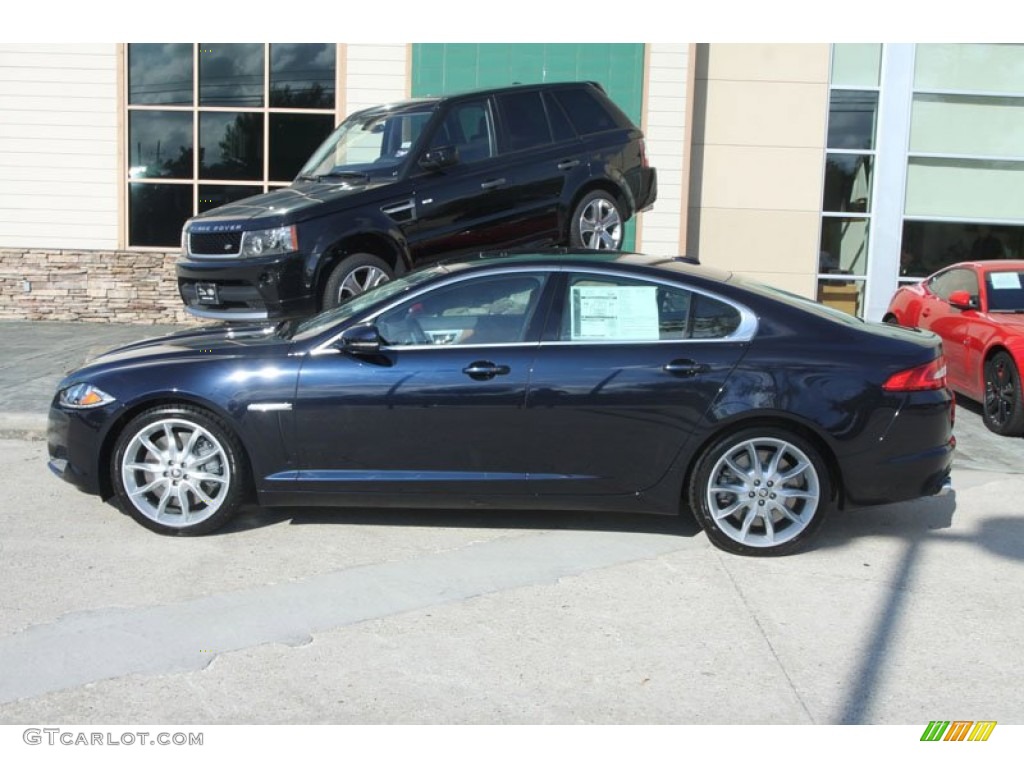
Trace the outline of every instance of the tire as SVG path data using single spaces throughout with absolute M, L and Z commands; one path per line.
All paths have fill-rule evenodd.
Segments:
M 584 196 L 574 209 L 570 222 L 570 243 L 573 247 L 597 250 L 619 250 L 622 246 L 624 230 L 624 218 L 620 204 L 612 195 L 603 191 L 594 191 Z
M 334 267 L 325 285 L 322 308 L 326 310 L 337 306 L 352 297 L 392 279 L 394 275 L 392 268 L 379 257 L 367 253 L 355 253 L 346 257 Z
M 714 442 L 702 453 L 695 466 L 689 491 L 690 508 L 714 545 L 731 553 L 752 556 L 776 556 L 791 553 L 810 539 L 826 517 L 832 499 L 828 471 L 818 451 L 805 440 L 786 430 L 768 427 L 745 428 L 724 436 Z
M 885 315 L 882 321 L 883 323 L 893 325 L 899 326 L 900 325 L 899 321 L 896 316 L 890 313 L 890 314 Z
M 984 369 L 985 391 L 983 407 L 983 419 L 987 428 L 997 434 L 1007 436 L 1019 436 L 1024 433 L 1024 398 L 1022 394 L 1020 374 L 1011 356 L 1005 352 L 998 352 L 985 363 Z
M 118 505 L 142 525 L 161 534 L 185 536 L 203 535 L 223 526 L 238 510 L 246 496 L 249 476 L 248 463 L 238 440 L 230 429 L 220 418 L 194 407 L 182 405 L 156 407 L 142 413 L 130 421 L 117 437 L 110 467 L 111 479 Z

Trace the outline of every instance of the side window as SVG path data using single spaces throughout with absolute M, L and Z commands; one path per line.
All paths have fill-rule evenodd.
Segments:
M 641 341 L 725 338 L 736 330 L 740 323 L 740 312 L 729 304 L 685 289 L 631 279 L 581 274 L 575 274 L 568 281 L 559 336 L 560 341 Z
M 576 138 L 576 133 L 569 121 L 564 111 L 550 93 L 545 93 L 543 97 L 553 135 L 555 142 L 559 142 L 572 140 Z
M 949 297 L 954 291 L 961 290 L 967 291 L 972 296 L 976 297 L 980 294 L 976 275 L 972 270 L 962 269 L 952 269 L 940 274 L 930 281 L 928 285 L 929 289 L 944 301 L 948 301 Z
M 556 99 L 564 109 L 577 133 L 581 135 L 587 135 L 601 132 L 624 126 L 614 113 L 593 94 L 589 90 L 581 88 L 572 88 L 556 92 Z
M 504 149 L 510 152 L 523 150 L 552 143 L 551 134 L 540 92 L 528 92 L 524 93 L 510 93 L 496 96 L 503 124 L 505 144 Z
M 545 283 L 546 275 L 510 274 L 496 277 L 470 279 L 436 289 L 405 302 L 377 317 L 376 324 L 382 337 L 389 346 L 426 345 L 505 344 L 525 341 Z
M 432 138 L 430 148 L 452 146 L 456 148 L 461 162 L 472 163 L 495 156 L 495 135 L 493 119 L 487 100 L 477 100 L 452 106 L 445 119 Z

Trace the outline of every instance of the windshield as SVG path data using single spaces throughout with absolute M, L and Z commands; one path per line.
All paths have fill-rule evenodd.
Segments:
M 313 337 L 331 326 L 350 319 L 367 310 L 376 304 L 407 291 L 429 279 L 446 272 L 445 268 L 437 266 L 414 271 L 396 280 L 382 284 L 370 290 L 355 296 L 339 306 L 307 319 L 296 326 L 291 338 L 295 340 L 301 340 Z
M 988 310 L 994 312 L 1009 312 L 1024 313 L 1024 273 L 1018 270 L 1006 270 L 1008 271 L 988 272 L 985 276 L 988 300 Z
M 433 112 L 427 111 L 352 117 L 343 122 L 318 149 L 299 174 L 299 178 L 314 179 L 335 176 L 395 175 L 419 137 Z

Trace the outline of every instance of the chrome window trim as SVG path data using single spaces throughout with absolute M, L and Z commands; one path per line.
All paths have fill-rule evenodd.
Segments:
M 750 342 L 759 328 L 756 314 L 742 303 L 705 289 L 679 283 L 669 279 L 642 274 L 631 274 L 613 270 L 585 267 L 581 269 L 568 266 L 562 271 L 576 273 L 595 274 L 614 277 L 621 277 L 654 283 L 671 288 L 686 290 L 729 305 L 739 312 L 741 319 L 735 331 L 727 336 L 716 338 L 694 339 L 695 338 L 644 340 L 542 341 L 544 345 L 616 344 L 623 345 L 664 344 L 723 342 Z
M 726 304 L 737 310 L 740 315 L 740 323 L 734 332 L 721 338 L 687 339 L 563 341 L 512 342 L 507 343 L 452 345 L 419 345 L 381 346 L 381 350 L 465 349 L 501 347 L 505 348 L 559 345 L 626 345 L 704 343 L 727 343 L 748 342 L 752 340 L 758 329 L 757 315 L 744 304 L 711 291 L 665 278 L 638 273 L 582 265 L 560 264 L 561 265 L 511 266 L 481 274 L 477 272 L 453 276 L 442 283 L 421 287 L 413 293 L 403 295 L 367 317 L 362 323 L 372 323 L 380 316 L 401 304 L 414 299 L 423 294 L 443 286 L 447 287 L 471 279 L 522 273 L 556 273 L 560 272 L 644 281 L 670 288 L 689 291 Z M 333 346 L 345 331 L 341 331 L 315 347 L 308 353 L 314 356 L 341 353 Z

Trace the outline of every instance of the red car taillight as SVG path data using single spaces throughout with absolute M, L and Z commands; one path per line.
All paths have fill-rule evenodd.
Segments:
M 884 391 L 897 392 L 904 392 L 940 389 L 946 387 L 946 365 L 944 356 L 941 356 L 926 364 L 898 372 L 889 377 L 883 385 Z

